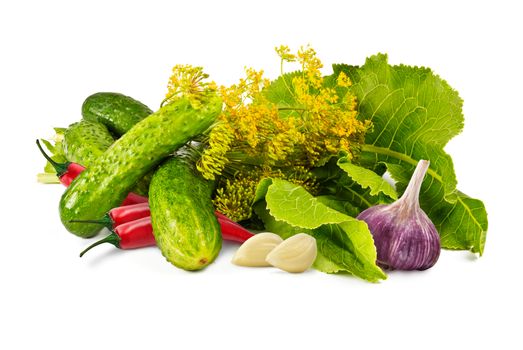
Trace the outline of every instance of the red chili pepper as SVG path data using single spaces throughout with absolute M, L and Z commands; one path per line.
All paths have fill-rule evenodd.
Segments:
M 93 220 L 71 220 L 70 222 L 86 223 L 90 223 L 99 224 L 104 226 L 109 229 L 113 229 L 125 223 L 126 223 L 150 216 L 150 209 L 148 203 L 136 203 L 138 204 L 124 205 L 112 209 L 105 214 L 101 219 Z
M 87 251 L 96 246 L 103 243 L 109 243 L 121 249 L 130 249 L 150 246 L 156 244 L 153 233 L 150 217 L 144 218 L 122 224 L 113 229 L 111 234 L 87 247 L 80 255 L 81 258 Z M 223 239 L 242 243 L 254 235 L 238 224 L 232 221 L 222 214 L 218 214 L 225 218 L 218 217 L 218 221 L 220 225 Z
M 76 163 L 71 162 L 59 163 L 55 161 L 47 155 L 41 146 L 39 140 L 35 140 L 37 145 L 43 155 L 49 162 L 53 167 L 57 173 L 57 176 L 62 184 L 68 187 L 72 181 L 82 172 L 86 169 L 84 167 Z
M 222 238 L 226 240 L 239 242 L 242 243 L 248 239 L 253 236 L 253 234 L 240 225 L 224 216 L 225 215 L 221 214 L 217 217 L 220 225 L 222 234 Z
M 124 206 L 126 206 L 136 204 L 142 204 L 147 203 L 148 205 L 148 197 L 147 197 L 140 195 L 137 194 L 133 192 L 130 192 L 124 200 L 121 205 Z
M 125 223 L 116 227 L 108 236 L 92 244 L 80 253 L 80 258 L 88 251 L 94 247 L 103 243 L 109 243 L 120 249 L 131 249 L 156 245 L 152 229 L 151 220 L 150 216 Z
M 67 167 L 67 171 L 60 176 L 59 178 L 61 183 L 65 185 L 65 186 L 69 186 L 74 179 L 82 172 L 86 169 L 82 166 L 76 163 L 67 162 L 69 163 Z M 63 164 L 67 164 L 68 163 L 63 163 Z
M 85 167 L 76 163 L 71 162 L 59 163 L 55 161 L 47 155 L 41 146 L 39 140 L 36 140 L 36 144 L 44 156 L 54 168 L 61 183 L 67 187 L 79 174 L 85 170 Z M 123 205 L 129 205 L 148 202 L 148 198 L 137 194 L 132 192 L 131 191 L 121 204 Z
M 148 203 L 136 203 L 138 204 L 124 205 L 112 209 L 99 219 L 87 220 L 70 220 L 70 222 L 99 224 L 109 229 L 113 229 L 122 224 L 139 219 L 150 216 L 150 208 Z M 223 221 L 231 224 L 230 227 L 233 228 L 232 224 L 238 226 L 243 229 L 240 225 L 230 219 L 217 211 L 214 212 L 219 221 Z M 229 240 L 235 240 L 234 238 Z

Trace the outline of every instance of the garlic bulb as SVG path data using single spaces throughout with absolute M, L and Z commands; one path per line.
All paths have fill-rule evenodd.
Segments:
M 439 235 L 433 223 L 419 205 L 419 196 L 421 185 L 430 162 L 426 160 L 420 160 L 404 193 L 400 199 L 389 205 L 378 205 L 367 209 L 359 214 L 357 218 L 366 222 L 373 236 L 377 252 L 377 262 L 381 267 L 402 270 L 424 270 L 433 266 L 439 258 L 441 248 Z

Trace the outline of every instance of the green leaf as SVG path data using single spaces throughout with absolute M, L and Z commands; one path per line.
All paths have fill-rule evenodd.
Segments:
M 430 69 L 400 65 L 401 66 L 388 66 L 386 55 L 378 54 L 367 59 L 365 65 L 358 68 L 340 65 L 334 66 L 336 72 L 344 71 L 353 81 L 352 92 L 359 98 L 358 111 L 363 118 L 372 121 L 374 132 L 368 133 L 365 140 L 367 145 L 363 147 L 362 162 L 368 161 L 371 165 L 379 162 L 408 163 L 413 166 L 421 159 L 430 159 L 432 172 L 428 174 L 442 185 L 446 199 L 452 202 L 456 200 L 455 190 L 457 183 L 450 156 L 444 152 L 443 148 L 452 137 L 460 133 L 463 127 L 462 101 L 458 94 L 443 80 L 432 73 Z
M 321 203 L 302 187 L 281 179 L 272 179 L 273 183 L 268 188 L 266 196 L 267 206 L 272 216 L 277 220 L 283 221 L 293 226 L 311 229 L 320 227 L 321 225 L 339 223 L 347 221 L 348 216 L 341 213 Z
M 266 230 L 275 233 L 279 235 L 284 239 L 286 239 L 293 235 L 300 233 L 308 233 L 312 235 L 312 230 L 302 228 L 293 226 L 285 222 L 276 220 L 270 213 L 267 208 L 267 204 L 264 199 L 263 201 L 260 201 L 253 206 L 253 210 L 256 214 L 263 222 Z
M 453 204 L 442 201 L 439 205 L 433 206 L 428 214 L 437 218 L 434 223 L 440 233 L 442 246 L 449 249 L 461 249 L 468 248 L 475 253 L 483 254 L 488 226 L 488 222 L 487 213 L 483 203 L 480 200 L 469 197 L 459 191 L 457 201 Z
M 272 178 L 265 178 L 261 180 L 260 180 L 258 184 L 256 189 L 255 194 L 253 201 L 253 205 L 259 201 L 264 199 L 266 195 L 268 188 L 272 183 Z
M 343 71 L 350 77 L 353 83 L 351 90 L 359 100 L 358 110 L 361 118 L 371 120 L 374 131 L 366 135 L 366 144 L 362 146 L 359 161 L 362 166 L 373 169 L 385 164 L 394 179 L 398 181 L 397 189 L 404 188 L 418 160 L 423 159 L 431 160 L 431 165 L 420 192 L 420 202 L 422 207 L 437 227 L 442 237 L 443 247 L 454 249 L 469 249 L 473 252 L 483 253 L 486 231 L 488 224 L 485 209 L 481 201 L 462 196 L 456 188 L 457 182 L 451 157 L 444 152 L 443 148 L 451 138 L 460 133 L 463 127 L 462 101 L 458 94 L 443 79 L 432 73 L 430 69 L 403 65 L 395 66 L 388 65 L 386 55 L 378 54 L 367 59 L 365 65 L 358 67 L 343 65 L 334 65 L 335 76 Z
M 350 220 L 334 225 L 324 225 L 312 232 L 317 241 L 318 249 L 322 256 L 319 262 L 315 262 L 315 267 L 321 271 L 331 273 L 345 271 L 371 282 L 377 282 L 382 279 L 386 279 L 386 275 L 375 263 L 377 256 L 374 242 L 366 224 L 362 221 L 350 218 Z
M 42 142 L 51 154 L 54 154 L 56 151 L 55 146 L 49 141 L 45 139 L 41 139 Z
M 321 271 L 329 273 L 344 271 L 369 281 L 376 282 L 387 277 L 376 264 L 376 251 L 372 237 L 366 223 L 339 212 L 323 203 L 301 187 L 281 179 L 273 179 L 266 192 L 265 201 L 259 202 L 254 209 L 258 216 L 264 221 L 266 228 L 285 237 L 301 232 L 308 232 L 316 238 L 318 246 L 318 258 L 314 266 Z
M 359 166 L 351 163 L 346 157 L 343 157 L 338 160 L 338 166 L 347 173 L 349 177 L 357 183 L 363 188 L 370 188 L 370 195 L 375 196 L 381 192 L 388 196 L 392 199 L 398 199 L 397 194 L 394 188 L 384 179 L 373 171 Z
M 275 80 L 265 89 L 264 93 L 268 100 L 273 103 L 280 107 L 296 107 L 297 103 L 294 94 L 294 90 L 292 81 L 294 77 L 296 77 L 303 73 L 299 71 L 287 73 L 282 75 Z
M 329 195 L 333 196 L 341 203 L 347 203 L 342 205 L 347 208 L 352 207 L 355 211 L 351 212 L 350 216 L 357 216 L 362 211 L 372 206 L 380 204 L 387 204 L 391 203 L 395 200 L 381 192 L 376 195 L 371 195 L 371 188 L 364 188 L 352 179 L 350 178 L 348 174 L 338 168 L 341 175 L 336 179 L 322 184 L 320 193 L 323 195 Z
M 344 272 L 345 268 L 341 265 L 336 264 L 333 260 L 328 259 L 322 252 L 318 251 L 317 256 L 313 264 L 313 267 L 318 270 L 322 272 L 331 274 L 334 273 Z
M 356 217 L 362 210 L 362 209 L 353 205 L 351 201 L 344 200 L 336 196 L 328 195 L 316 196 L 316 199 L 321 203 L 333 209 L 352 217 Z
M 68 162 L 63 151 L 62 141 L 56 141 L 54 145 L 49 141 L 44 139 L 40 139 L 49 152 L 50 157 L 56 162 L 61 163 Z M 56 175 L 56 172 L 54 168 L 51 163 L 47 161 L 44 167 L 45 174 Z M 41 174 L 40 179 L 44 180 L 44 178 Z M 48 181 L 48 176 L 44 181 Z M 51 183 L 50 181 L 45 183 Z

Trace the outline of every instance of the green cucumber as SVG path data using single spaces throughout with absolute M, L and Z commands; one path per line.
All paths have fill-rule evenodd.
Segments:
M 144 175 L 141 179 L 137 181 L 133 187 L 132 186 L 131 192 L 144 196 L 148 196 L 148 193 L 150 182 L 154 173 L 155 168 L 153 167 L 148 173 Z
M 72 124 L 64 131 L 63 148 L 65 156 L 68 161 L 78 163 L 85 167 L 90 167 L 93 161 L 94 161 L 104 153 L 113 143 L 114 139 L 106 127 L 101 123 L 82 120 L 82 121 Z
M 101 225 L 74 223 L 70 220 L 88 220 L 101 217 L 109 210 L 119 205 L 137 181 L 160 163 L 163 159 L 196 136 L 207 130 L 214 122 L 222 107 L 222 102 L 220 98 L 213 94 L 205 97 L 205 101 L 194 108 L 189 98 L 182 98 L 163 107 L 159 110 L 138 123 L 113 144 L 108 150 L 97 159 L 71 183 L 62 196 L 59 207 L 61 221 L 70 232 L 82 237 L 92 237 L 101 229 Z
M 174 156 L 159 167 L 152 178 L 149 193 L 149 200 L 153 230 L 157 245 L 166 259 L 175 266 L 187 270 L 199 270 L 211 263 L 217 256 L 221 248 L 222 239 L 219 225 L 215 215 L 211 197 L 213 189 L 213 182 L 205 180 L 193 167 L 187 160 Z
M 113 133 L 117 136 L 121 136 L 131 129 L 134 125 L 149 115 L 153 113 L 151 109 L 142 103 L 128 96 L 119 93 L 109 92 L 99 92 L 87 97 L 82 106 L 82 115 L 85 120 L 102 123 Z
M 78 163 L 83 166 L 89 168 L 94 160 L 101 156 L 115 141 L 113 137 L 106 127 L 100 123 L 84 120 L 72 124 L 64 131 L 62 145 L 64 154 L 67 161 Z M 138 181 L 133 188 L 132 192 L 142 195 L 147 196 L 149 184 L 152 177 L 152 171 Z

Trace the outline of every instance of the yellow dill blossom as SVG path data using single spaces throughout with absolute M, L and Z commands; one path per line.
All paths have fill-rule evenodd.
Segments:
M 215 127 L 209 132 L 206 146 L 196 167 L 206 179 L 217 180 L 217 189 L 214 202 L 216 209 L 235 220 L 244 220 L 252 216 L 251 207 L 257 183 L 264 177 L 282 178 L 302 186 L 313 193 L 317 187 L 310 170 L 324 164 L 331 158 L 343 153 L 351 157 L 371 124 L 357 119 L 357 99 L 350 91 L 351 81 L 346 74 L 341 73 L 335 81 L 325 81 L 321 72 L 323 65 L 312 48 L 304 46 L 294 53 L 286 46 L 281 46 L 275 49 L 280 58 L 282 77 L 272 83 L 263 76 L 263 71 L 247 68 L 244 77 L 235 84 L 227 87 L 221 86 L 217 90 L 224 103 L 224 108 Z M 300 66 L 301 71 L 284 76 L 283 65 L 292 61 Z M 177 86 L 186 86 L 177 82 Z
M 253 201 L 258 181 L 248 176 L 239 176 L 232 180 L 226 179 L 225 184 L 217 189 L 213 202 L 215 209 L 232 220 L 237 222 L 250 218 L 252 214 L 251 206 Z
M 283 61 L 291 62 L 296 60 L 296 56 L 293 54 L 291 54 L 289 47 L 285 45 L 282 45 L 274 49 Z
M 353 84 L 352 83 L 350 79 L 344 72 L 340 72 L 337 78 L 337 85 L 341 87 L 349 87 Z
M 162 103 L 162 105 L 170 103 L 178 97 L 182 95 L 189 98 L 195 107 L 199 105 L 206 92 L 217 90 L 214 82 L 208 82 L 204 81 L 210 76 L 203 72 L 203 68 L 189 65 L 175 65 L 172 70 L 172 74 L 168 82 L 166 97 Z
M 340 152 L 352 154 L 355 145 L 361 141 L 369 125 L 357 119 L 357 101 L 347 88 L 352 84 L 347 75 L 341 73 L 333 86 L 327 86 L 321 73 L 322 63 L 316 56 L 316 52 L 311 47 L 302 47 L 294 55 L 286 45 L 275 49 L 283 63 L 296 61 L 301 67 L 301 71 L 282 81 L 292 99 L 286 102 L 285 107 L 279 107 L 277 101 L 270 101 L 265 92 L 271 88 L 269 81 L 263 77 L 263 72 L 246 68 L 245 75 L 238 83 L 228 87 L 220 87 L 219 92 L 224 102 L 224 112 L 218 117 L 222 126 L 212 129 L 209 138 L 209 144 L 198 166 L 204 177 L 211 179 L 223 173 L 233 160 L 237 163 L 249 159 L 249 165 L 272 168 L 285 167 L 290 165 L 310 168 L 321 165 L 329 158 Z M 245 157 L 237 158 L 240 153 Z M 345 91 L 341 95 L 338 91 Z M 223 135 L 225 129 L 227 134 Z
M 317 58 L 315 50 L 308 46 L 300 48 L 297 53 L 297 61 L 301 64 L 303 73 L 306 77 L 308 83 L 313 87 L 319 89 L 323 84 L 323 79 L 320 70 L 323 66 L 322 62 Z
M 203 177 L 209 180 L 214 180 L 216 175 L 221 174 L 228 161 L 226 156 L 228 151 L 230 150 L 230 146 L 233 141 L 233 135 L 227 124 L 223 123 L 218 123 L 213 128 L 209 135 L 208 143 L 209 145 L 203 152 L 196 165 L 198 171 L 202 173 Z
M 345 93 L 340 97 L 334 87 L 326 87 L 319 70 L 322 66 L 321 62 L 316 58 L 314 50 L 302 48 L 297 55 L 302 66 L 302 73 L 292 78 L 292 92 L 296 101 L 305 111 L 302 115 L 303 121 L 300 129 L 306 137 L 303 143 L 305 157 L 308 161 L 310 166 L 319 166 L 326 160 L 326 155 L 334 155 L 341 151 L 352 154 L 351 145 L 360 141 L 368 127 L 368 123 L 363 123 L 357 119 L 357 105 L 355 96 L 345 89 Z M 349 78 L 343 72 L 336 82 L 336 87 L 348 87 L 351 83 Z

